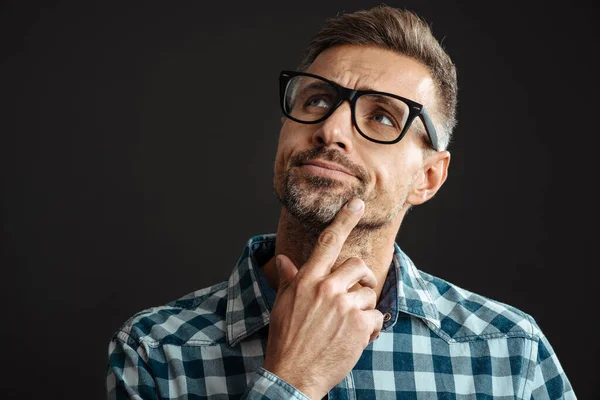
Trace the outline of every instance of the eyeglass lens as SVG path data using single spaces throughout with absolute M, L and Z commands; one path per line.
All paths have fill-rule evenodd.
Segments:
M 382 94 L 362 94 L 356 101 L 354 112 L 357 128 L 365 135 L 373 139 L 384 141 L 392 141 L 398 138 L 402 132 L 410 113 L 409 106 L 404 102 L 393 97 Z M 313 77 L 303 76 L 297 76 L 290 79 L 285 93 L 284 104 L 284 110 L 293 118 L 303 122 L 314 122 L 328 115 L 339 100 L 339 94 L 336 88 L 328 82 Z

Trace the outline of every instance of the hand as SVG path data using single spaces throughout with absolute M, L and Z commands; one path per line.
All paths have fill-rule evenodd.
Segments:
M 355 199 L 340 210 L 334 221 L 322 232 L 310 257 L 300 270 L 284 255 L 277 255 L 280 283 L 271 316 L 264 368 L 277 375 L 311 398 L 320 399 L 349 373 L 357 362 L 366 346 L 379 335 L 383 322 L 382 313 L 375 309 L 377 298 L 374 289 L 377 283 L 373 272 L 361 259 L 354 257 L 348 259 L 332 272 L 333 266 L 347 237 L 364 213 L 364 203 L 359 199 Z M 355 212 L 349 205 L 358 206 Z

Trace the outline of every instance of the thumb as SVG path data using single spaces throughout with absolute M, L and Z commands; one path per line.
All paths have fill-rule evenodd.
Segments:
M 298 271 L 297 267 L 294 264 L 287 256 L 283 255 L 278 255 L 276 258 L 276 263 L 278 271 L 279 279 L 279 284 L 278 291 L 280 292 L 286 289 L 291 283 L 294 279 Z

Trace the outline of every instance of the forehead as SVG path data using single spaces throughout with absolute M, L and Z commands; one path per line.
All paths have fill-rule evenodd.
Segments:
M 434 103 L 435 86 L 427 67 L 412 58 L 397 53 L 392 51 L 370 46 L 340 45 L 325 50 L 318 56 L 306 71 L 329 79 L 343 86 L 355 89 L 367 89 L 381 91 L 396 94 L 408 98 L 431 108 Z

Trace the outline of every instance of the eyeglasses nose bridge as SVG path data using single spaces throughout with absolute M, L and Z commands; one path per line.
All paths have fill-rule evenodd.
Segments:
M 359 90 L 352 89 L 339 86 L 337 87 L 339 99 L 335 105 L 331 110 L 328 117 L 332 115 L 343 103 L 343 102 L 347 100 L 349 102 L 351 111 L 352 118 L 354 119 L 354 111 L 356 99 L 359 92 Z

